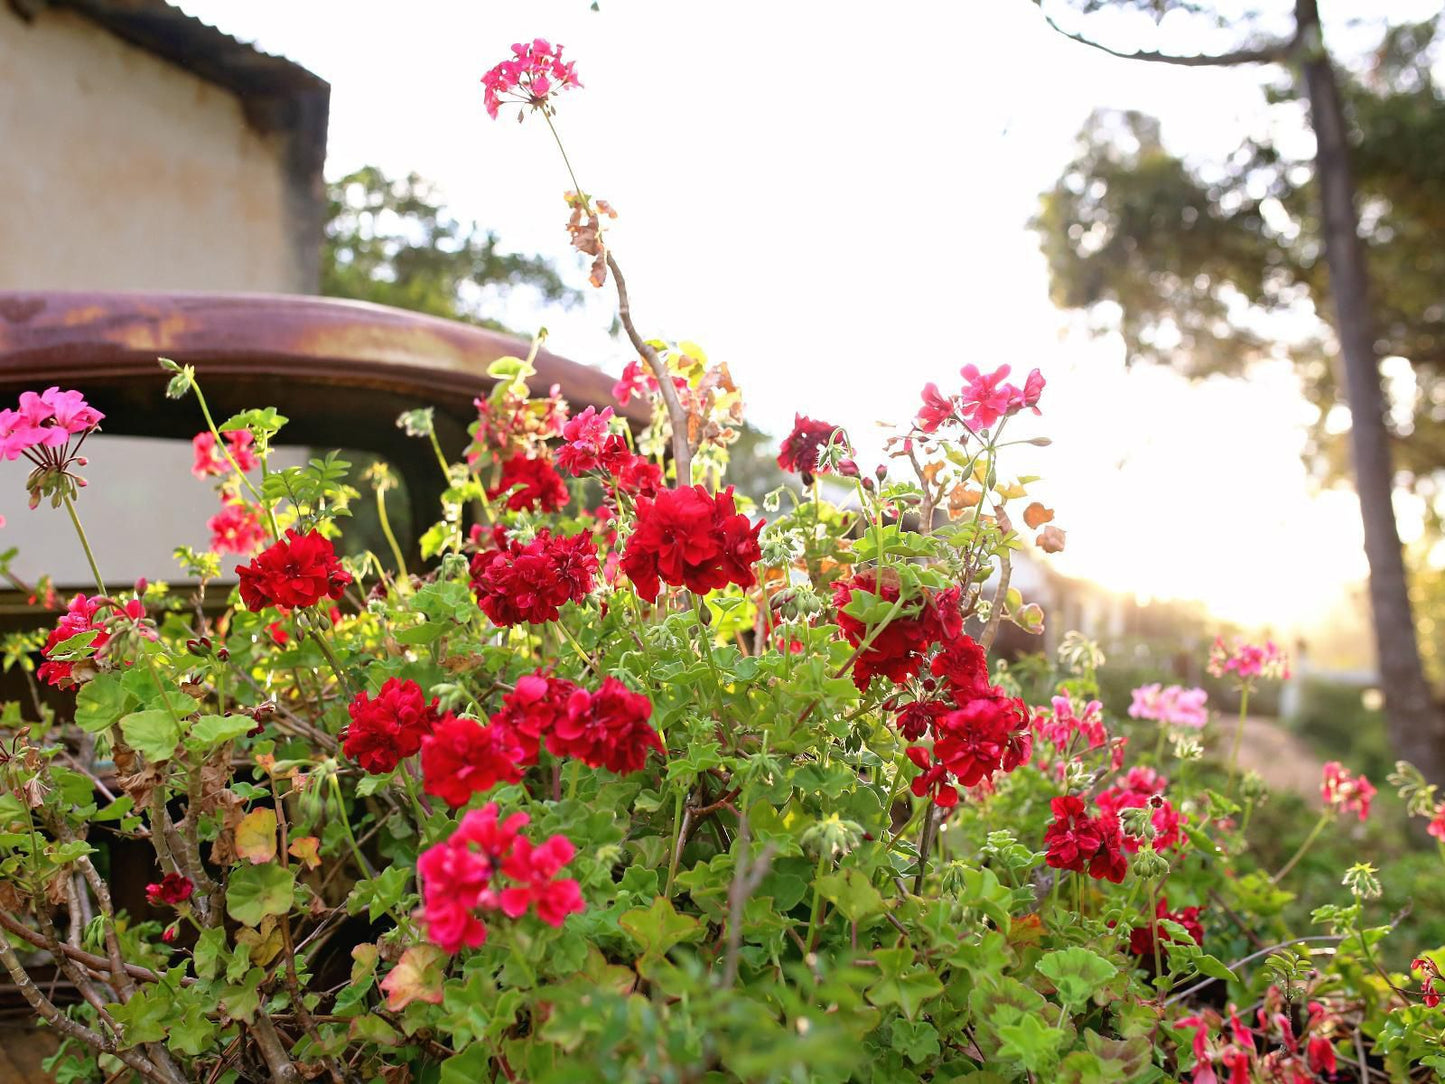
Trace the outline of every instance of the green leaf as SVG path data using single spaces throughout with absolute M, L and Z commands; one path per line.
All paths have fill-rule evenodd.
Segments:
M 669 900 L 659 896 L 647 910 L 635 909 L 620 915 L 618 923 L 641 948 L 645 957 L 660 957 L 675 945 L 683 941 L 699 939 L 704 932 L 698 919 L 694 916 L 678 914 Z
M 1087 949 L 1077 946 L 1048 953 L 1035 966 L 1055 987 L 1062 1002 L 1073 1009 L 1084 1004 L 1098 988 L 1106 984 L 1116 974 L 1117 968 L 1103 957 Z
M 202 716 L 191 728 L 185 739 L 186 748 L 202 752 L 212 750 L 227 742 L 243 736 L 256 725 L 248 715 L 237 714 L 228 716 L 212 715 Z
M 280 915 L 290 910 L 294 899 L 294 876 L 290 870 L 273 864 L 240 867 L 232 873 L 227 888 L 226 910 L 233 919 L 253 927 L 258 927 L 265 915 Z
M 1213 956 L 1205 953 L 1200 953 L 1190 959 L 1190 963 L 1204 975 L 1215 979 L 1238 982 L 1239 978 L 1230 968 Z
M 901 1018 L 895 1018 L 891 1026 L 892 1046 L 914 1063 L 921 1063 L 932 1057 L 936 1057 L 941 1051 L 937 1030 L 924 1020 L 911 1022 Z
M 1068 1036 L 1063 1029 L 1049 1026 L 1036 1015 L 1024 1015 L 1014 1023 L 1000 1026 L 997 1030 L 1001 1041 L 1000 1057 L 1018 1062 L 1029 1072 L 1036 1073 L 1044 1071 L 1056 1062 L 1059 1048 Z
M 105 730 L 116 722 L 135 701 L 124 689 L 118 676 L 110 673 L 100 673 L 84 684 L 77 694 L 74 718 L 77 725 L 87 732 L 94 733 Z
M 911 1021 L 922 1005 L 942 993 L 943 986 L 937 975 L 930 969 L 916 963 L 913 951 L 907 948 L 875 950 L 874 956 L 881 976 L 864 992 L 869 1001 L 877 1007 L 898 1006 Z
M 165 761 L 173 756 L 180 737 L 180 729 L 175 720 L 167 710 L 148 709 L 131 713 L 120 720 L 120 727 L 126 743 L 146 757 L 151 762 Z
M 885 908 L 882 896 L 861 871 L 851 868 L 822 876 L 816 881 L 817 891 L 836 907 L 851 923 L 883 912 Z
M 193 951 L 193 960 L 197 977 L 208 980 L 215 978 L 220 971 L 220 966 L 223 955 L 227 950 L 227 943 L 225 931 L 217 926 L 202 930 Z

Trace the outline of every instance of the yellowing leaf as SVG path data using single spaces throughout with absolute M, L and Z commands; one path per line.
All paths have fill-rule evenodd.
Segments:
M 257 865 L 273 861 L 277 851 L 276 841 L 277 817 L 273 809 L 263 807 L 254 810 L 244 816 L 235 831 L 235 850 L 238 856 L 244 858 Z
M 1013 482 L 1006 485 L 999 485 L 994 488 L 999 496 L 1005 500 L 1021 498 L 1027 494 L 1026 488 L 1017 482 Z
M 1030 529 L 1036 530 L 1044 524 L 1050 522 L 1054 517 L 1054 512 L 1036 500 L 1028 505 L 1024 513 L 1024 521 Z
M 442 963 L 448 956 L 441 948 L 428 944 L 412 946 L 404 951 L 400 960 L 381 982 L 381 989 L 387 993 L 386 1008 L 393 1012 L 400 1011 L 413 1001 L 418 1000 L 432 1004 L 440 1004 L 443 999 L 442 985 L 444 976 Z
M 288 853 L 303 862 L 307 869 L 315 869 L 322 863 L 319 854 L 319 838 L 312 836 L 303 836 L 291 840 L 288 847 Z

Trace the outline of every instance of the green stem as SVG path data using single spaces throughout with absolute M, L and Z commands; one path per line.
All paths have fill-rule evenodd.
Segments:
M 326 659 L 337 678 L 343 693 L 350 696 L 353 691 L 349 680 L 332 648 L 319 629 L 311 629 L 312 636 Z
M 385 488 L 377 487 L 375 492 L 379 524 L 391 550 L 397 565 L 397 581 L 398 589 L 405 592 L 404 586 L 407 581 L 407 567 L 403 553 L 390 523 L 386 507 Z
M 1304 856 L 1326 826 L 1333 818 L 1334 814 L 1333 809 L 1327 808 L 1316 823 L 1297 851 L 1281 869 L 1271 878 L 1271 882 L 1276 884 L 1286 876 Z
M 418 817 L 419 824 L 424 827 L 429 817 L 430 811 L 424 803 L 423 799 L 417 793 L 414 779 L 405 762 L 401 761 L 399 766 L 405 789 L 409 798 Z
M 590 211 L 590 202 L 579 183 L 559 135 L 549 115 L 544 108 L 543 116 L 554 138 L 578 198 L 582 201 L 583 208 Z
M 1153 762 L 1156 767 L 1162 766 L 1165 743 L 1168 732 L 1168 728 L 1166 724 L 1160 723 L 1158 735 L 1154 752 Z
M 906 748 L 900 750 L 895 766 L 894 775 L 888 796 L 883 808 L 884 824 L 885 831 L 892 825 L 892 810 L 902 786 L 904 771 L 904 766 L 907 761 Z
M 1157 914 L 1158 886 L 1150 880 L 1148 891 L 1149 907 L 1147 919 L 1150 924 L 1151 939 L 1155 969 L 1155 980 L 1157 984 L 1164 979 L 1161 945 L 1162 933 L 1159 926 Z
M 375 872 L 361 851 L 351 827 L 349 821 L 344 800 L 337 775 L 333 773 L 329 776 L 331 787 L 337 806 L 341 824 L 352 854 L 361 869 L 368 878 L 375 877 Z
M 680 857 L 683 808 L 686 797 L 686 791 L 679 790 L 675 800 L 674 813 L 674 823 L 664 897 L 669 900 L 671 897 Z
M 445 480 L 450 485 L 452 480 L 451 475 L 451 469 L 441 449 L 433 428 L 428 433 L 428 438 Z
M 256 501 L 265 511 L 272 536 L 276 538 L 280 538 L 280 532 L 271 507 L 241 469 L 224 438 L 214 422 L 207 403 L 198 381 L 193 380 L 191 385 L 216 446 Z
M 1246 685 L 1241 690 L 1240 709 L 1233 740 L 1228 769 L 1228 791 L 1232 797 L 1238 766 L 1238 755 L 1242 737 L 1249 699 L 1249 689 Z
M 107 595 L 107 590 L 105 586 L 92 549 L 69 494 L 62 493 L 62 499 L 80 541 L 96 584 L 98 594 L 102 596 Z
M 813 899 L 807 932 L 804 942 L 810 952 L 814 948 L 817 925 L 821 915 L 823 901 L 818 884 L 825 872 L 828 857 L 825 853 L 820 855 L 815 874 Z
M 573 759 L 568 767 L 568 780 L 566 794 L 566 800 L 570 802 L 575 799 L 581 772 L 581 762 Z

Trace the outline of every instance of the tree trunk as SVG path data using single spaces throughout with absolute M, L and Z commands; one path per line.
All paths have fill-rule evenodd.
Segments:
M 1393 503 L 1394 473 L 1384 415 L 1384 399 L 1370 311 L 1367 269 L 1359 233 L 1343 108 L 1333 67 L 1322 41 L 1317 0 L 1296 0 L 1302 66 L 1317 145 L 1316 170 L 1324 246 L 1351 421 L 1352 458 L 1363 522 L 1377 659 L 1383 687 L 1388 734 L 1397 755 L 1412 762 L 1433 782 L 1445 785 L 1445 715 L 1437 710 L 1421 663 Z

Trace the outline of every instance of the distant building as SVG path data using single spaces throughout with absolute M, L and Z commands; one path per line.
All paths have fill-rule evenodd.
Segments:
M 153 289 L 316 293 L 319 285 L 329 84 L 296 64 L 258 51 L 158 0 L 0 0 L 0 148 L 4 148 L 6 185 L 0 212 L 0 289 Z
M 0 210 L 0 291 L 111 290 L 213 291 L 312 294 L 318 292 L 325 209 L 324 166 L 330 91 L 328 83 L 289 60 L 267 55 L 159 0 L 0 0 L 0 147 L 4 150 L 6 186 Z M 89 447 L 91 487 L 82 494 L 81 507 L 94 540 L 107 551 L 107 575 L 122 583 L 143 574 L 175 573 L 169 547 L 183 541 L 204 549 L 216 497 L 188 476 L 189 454 L 174 441 L 101 435 Z M 16 570 L 30 578 L 45 570 L 65 586 L 83 586 L 90 579 L 82 553 L 64 537 L 64 515 L 25 508 L 23 461 L 9 466 L 0 489 L 0 513 L 8 518 L 3 548 L 20 547 Z M 22 299 L 0 296 L 0 320 L 22 323 L 31 317 Z M 146 531 L 133 529 L 142 507 Z M 167 499 L 155 500 L 157 483 Z

